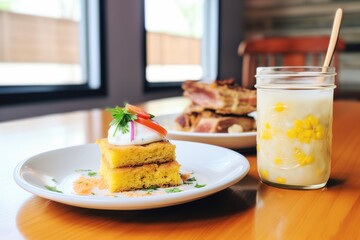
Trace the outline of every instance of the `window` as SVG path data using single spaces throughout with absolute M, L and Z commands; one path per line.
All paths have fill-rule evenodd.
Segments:
M 103 7 L 100 1 L 74 0 L 0 0 L 0 105 L 7 104 L 40 100 L 105 94 L 105 87 L 102 76 L 101 66 L 102 62 L 100 45 L 102 40 L 100 36 L 101 14 Z
M 146 86 L 162 86 L 177 85 L 186 80 L 214 80 L 217 75 L 218 28 L 218 0 L 144 0 L 145 42 L 145 72 Z

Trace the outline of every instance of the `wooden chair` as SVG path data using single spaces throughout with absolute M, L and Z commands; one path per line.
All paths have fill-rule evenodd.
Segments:
M 263 66 L 322 66 L 326 54 L 330 36 L 303 36 L 301 37 L 272 37 L 246 40 L 240 43 L 238 50 L 238 54 L 243 57 L 242 74 L 242 86 L 248 88 L 254 88 L 255 82 L 256 67 Z M 333 65 L 338 73 L 338 51 L 345 49 L 345 42 L 339 38 L 338 40 L 336 48 L 332 61 L 332 67 Z M 337 77 L 336 79 L 336 85 L 338 85 Z

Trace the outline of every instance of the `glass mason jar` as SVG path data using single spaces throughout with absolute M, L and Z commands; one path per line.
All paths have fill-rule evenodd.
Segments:
M 317 67 L 258 67 L 256 75 L 257 101 L 257 163 L 259 176 L 264 183 L 278 187 L 297 189 L 315 189 L 324 187 L 329 179 L 330 173 L 332 137 L 332 120 L 335 71 L 334 67 Z

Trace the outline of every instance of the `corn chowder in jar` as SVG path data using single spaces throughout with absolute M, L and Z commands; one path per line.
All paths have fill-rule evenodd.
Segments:
M 333 96 L 335 72 L 333 68 L 311 67 L 270 67 L 257 69 L 257 155 L 258 172 L 261 179 L 265 183 L 279 187 L 302 189 L 313 189 L 325 186 L 330 176 L 331 154 Z

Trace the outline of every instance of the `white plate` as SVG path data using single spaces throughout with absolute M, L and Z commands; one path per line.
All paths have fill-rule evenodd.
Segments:
M 211 144 L 219 146 L 233 149 L 250 148 L 256 146 L 256 132 L 231 133 L 200 133 L 177 131 L 174 119 L 180 114 L 168 114 L 166 115 L 159 115 L 154 118 L 158 123 L 165 127 L 169 131 L 167 136 L 169 139 L 178 140 L 191 141 Z
M 100 152 L 96 144 L 88 144 L 65 148 L 42 153 L 24 160 L 18 164 L 14 171 L 14 178 L 16 183 L 24 189 L 38 196 L 58 202 L 70 205 L 81 207 L 99 209 L 126 210 L 145 209 L 162 207 L 189 202 L 210 195 L 226 188 L 240 181 L 249 172 L 249 163 L 245 157 L 234 151 L 220 147 L 206 144 L 181 141 L 171 141 L 176 147 L 176 154 L 178 162 L 181 164 L 181 173 L 191 173 L 199 185 L 206 185 L 198 189 L 194 187 L 195 183 L 191 184 L 183 184 L 177 187 L 183 191 L 174 193 L 165 193 L 164 189 L 155 190 L 161 192 L 144 196 L 129 197 L 119 193 L 116 197 L 110 196 L 107 190 L 98 191 L 93 195 L 80 196 L 73 193 L 72 186 L 73 181 L 79 177 L 78 170 L 88 170 L 97 171 L 99 167 L 100 157 Z M 50 186 L 63 193 L 60 193 L 48 190 L 46 186 Z

